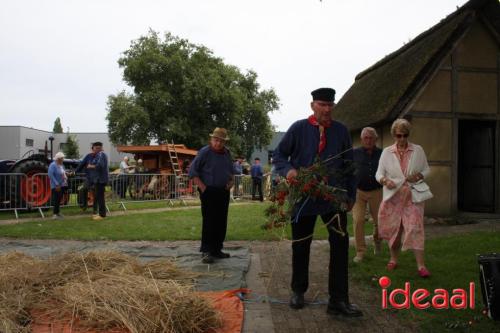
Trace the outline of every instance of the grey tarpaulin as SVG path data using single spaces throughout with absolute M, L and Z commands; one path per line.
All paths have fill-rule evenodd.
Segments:
M 44 258 L 70 251 L 78 252 L 83 251 L 114 250 L 137 257 L 141 260 L 146 261 L 163 258 L 174 258 L 179 267 L 198 272 L 206 273 L 197 280 L 196 288 L 203 291 L 210 290 L 226 290 L 246 287 L 245 276 L 248 270 L 250 258 L 248 248 L 238 247 L 227 248 L 224 250 L 231 254 L 231 258 L 219 260 L 210 265 L 201 263 L 201 256 L 198 250 L 198 243 L 187 244 L 181 241 L 179 245 L 171 242 L 124 242 L 120 241 L 114 242 L 98 241 L 92 242 L 50 240 L 12 240 L 2 239 L 0 243 L 0 253 L 4 254 L 13 251 L 21 252 L 35 257 Z

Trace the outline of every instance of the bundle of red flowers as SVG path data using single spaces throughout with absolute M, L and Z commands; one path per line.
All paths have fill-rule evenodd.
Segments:
M 291 221 L 291 217 L 300 214 L 300 209 L 310 200 L 321 200 L 330 202 L 336 210 L 343 211 L 347 210 L 347 191 L 341 188 L 332 186 L 328 184 L 329 177 L 345 177 L 345 174 L 341 175 L 332 173 L 324 162 L 318 161 L 308 168 L 299 168 L 297 178 L 287 179 L 282 179 L 274 188 L 270 198 L 271 204 L 266 210 L 267 222 L 262 228 L 271 229 L 275 227 L 282 227 Z M 352 172 L 352 170 L 347 170 L 346 172 Z

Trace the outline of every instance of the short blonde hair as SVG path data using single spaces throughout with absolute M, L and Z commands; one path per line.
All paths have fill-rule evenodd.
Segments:
M 409 135 L 411 130 L 411 126 L 410 122 L 405 119 L 401 118 L 399 118 L 394 121 L 391 127 L 391 134 L 394 138 L 396 130 L 398 130 L 398 129 L 405 134 L 407 134 Z
M 378 138 L 378 135 L 376 131 L 373 127 L 364 127 L 361 132 L 360 137 L 362 138 L 364 134 L 368 134 L 369 133 L 373 135 L 375 137 L 373 138 Z

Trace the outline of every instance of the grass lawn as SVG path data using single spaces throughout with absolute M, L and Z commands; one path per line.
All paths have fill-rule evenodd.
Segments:
M 159 201 L 124 201 L 124 204 L 127 210 L 133 210 L 150 209 L 172 207 L 178 207 L 198 205 L 200 204 L 199 200 L 186 200 L 182 202 L 179 200 L 173 200 L 170 202 L 165 200 Z M 84 214 L 91 214 L 92 208 L 88 208 L 85 212 L 77 206 L 68 206 L 66 207 L 61 207 L 61 213 L 67 216 L 72 216 Z M 39 218 L 41 216 L 38 210 L 29 211 L 21 210 L 18 213 L 20 219 L 24 220 L 32 218 Z M 15 219 L 15 215 L 13 211 L 0 211 L 0 220 L 6 220 Z M 113 203 L 107 202 L 107 206 L 111 212 L 124 210 L 122 206 L 118 203 Z M 42 209 L 45 216 L 52 216 L 52 208 L 50 209 Z
M 55 221 L 48 218 L 43 221 L 24 222 L 17 224 L 0 226 L 0 237 L 26 238 L 33 239 L 63 239 L 86 240 L 155 240 L 159 241 L 172 240 L 199 240 L 201 233 L 201 211 L 197 208 L 192 209 L 176 210 L 139 214 L 130 214 L 119 216 L 109 216 L 106 220 L 97 222 L 90 220 L 90 216 L 81 217 Z M 265 222 L 264 210 L 268 204 L 252 203 L 240 205 L 230 205 L 227 240 L 278 240 L 284 235 L 289 238 L 289 227 L 284 233 L 279 228 L 270 232 L 260 229 Z M 318 220 L 315 230 L 315 239 L 327 239 L 327 229 L 322 226 L 322 222 Z M 349 217 L 348 232 L 352 235 L 352 224 Z M 373 225 L 366 223 L 366 231 L 370 233 Z
M 381 256 L 368 256 L 361 265 L 355 264 L 350 261 L 350 275 L 361 284 L 376 291 L 374 301 L 381 303 L 381 288 L 378 284 L 378 278 L 382 276 L 388 276 L 392 282 L 389 290 L 396 288 L 404 288 L 405 282 L 411 282 L 410 292 L 420 288 L 424 288 L 430 291 L 432 297 L 435 289 L 440 288 L 446 289 L 451 297 L 453 289 L 460 288 L 468 290 L 469 282 L 475 282 L 475 309 L 457 310 L 438 310 L 431 308 L 420 310 L 414 309 L 412 304 L 412 311 L 388 309 L 407 321 L 418 322 L 422 332 L 500 332 L 500 323 L 489 319 L 481 314 L 483 307 L 481 289 L 479 282 L 479 267 L 477 262 L 476 255 L 485 253 L 498 252 L 500 245 L 500 233 L 484 232 L 477 232 L 457 236 L 434 239 L 426 241 L 426 264 L 433 275 L 428 279 L 419 278 L 416 274 L 416 266 L 413 252 L 407 251 L 402 253 L 396 270 L 390 273 L 386 271 L 385 266 L 389 257 L 389 252 L 386 245 Z M 354 255 L 354 251 L 351 251 L 351 259 Z

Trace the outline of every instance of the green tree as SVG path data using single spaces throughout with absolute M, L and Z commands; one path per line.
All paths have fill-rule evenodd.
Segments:
M 53 129 L 53 133 L 63 133 L 63 127 L 62 129 L 61 121 L 59 117 L 57 117 L 54 123 Z
M 273 129 L 268 114 L 277 109 L 280 101 L 273 89 L 262 90 L 257 81 L 257 74 L 251 70 L 243 74 L 237 67 L 223 63 L 222 59 L 214 56 L 211 50 L 203 46 L 192 44 L 185 40 L 166 33 L 163 39 L 154 31 L 150 31 L 148 35 L 133 41 L 130 47 L 118 61 L 119 65 L 123 70 L 124 81 L 133 88 L 133 93 L 122 92 L 109 96 L 107 104 L 107 120 L 111 141 L 116 144 L 148 144 L 152 139 L 162 143 L 172 141 L 185 144 L 190 147 L 199 148 L 208 142 L 208 134 L 216 127 L 228 128 L 230 138 L 229 144 L 234 154 L 249 157 L 255 148 L 261 148 L 271 141 Z
M 65 155 L 66 158 L 70 158 L 77 159 L 80 157 L 79 154 L 79 150 L 78 143 L 75 137 L 68 132 L 66 142 L 63 147 L 63 151 Z

